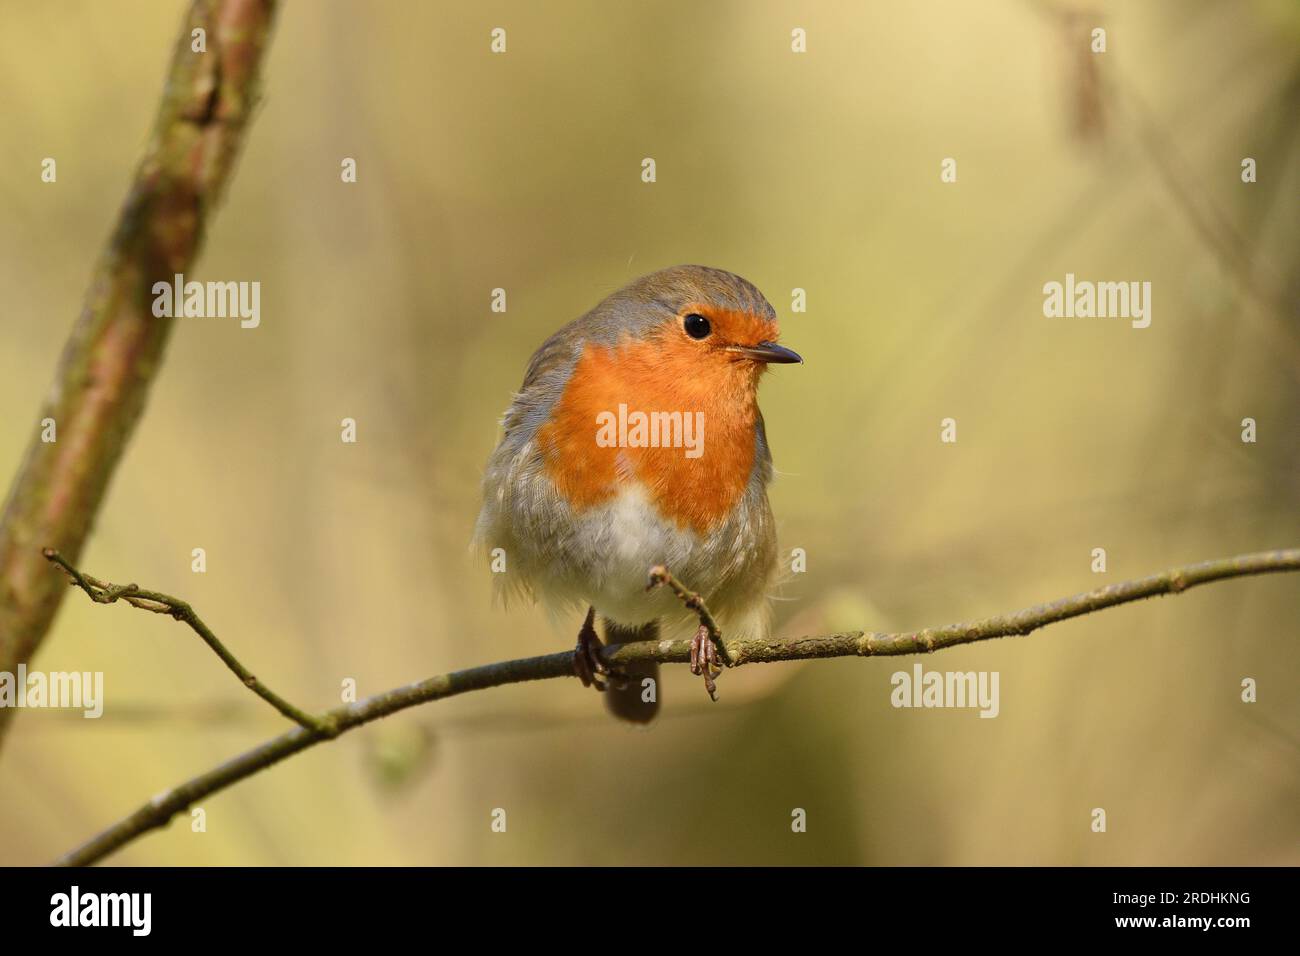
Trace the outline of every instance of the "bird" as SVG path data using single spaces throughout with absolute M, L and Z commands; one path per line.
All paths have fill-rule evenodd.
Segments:
M 595 621 L 601 620 L 608 645 L 660 639 L 661 627 L 686 619 L 690 613 L 669 589 L 646 587 L 650 570 L 663 567 L 696 592 L 729 636 L 761 636 L 770 627 L 769 595 L 779 579 L 775 523 L 767 493 L 774 469 L 756 389 L 768 365 L 802 363 L 801 355 L 780 344 L 776 310 L 753 284 L 728 270 L 683 264 L 637 278 L 552 335 L 537 349 L 501 422 L 501 435 L 484 468 L 481 509 L 473 535 L 480 552 L 501 560 L 493 565 L 495 590 L 503 603 L 520 596 L 540 601 L 556 615 L 587 608 L 574 651 L 574 671 L 583 684 L 604 692 L 608 711 L 631 723 L 648 723 L 660 709 L 657 662 L 637 663 L 616 671 L 603 661 Z M 712 698 L 719 654 L 703 621 L 692 640 L 691 670 L 702 675 Z

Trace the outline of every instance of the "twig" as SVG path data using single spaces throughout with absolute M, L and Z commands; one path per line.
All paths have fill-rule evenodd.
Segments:
M 692 643 L 691 666 L 692 673 L 703 676 L 706 693 L 715 704 L 718 700 L 715 678 L 720 675 L 723 663 L 731 667 L 731 660 L 723 643 L 721 631 L 702 595 L 687 588 L 664 565 L 658 565 L 650 570 L 647 592 L 667 584 L 688 609 L 699 615 L 700 627 Z
M 0 520 L 0 671 L 11 672 L 37 652 L 66 590 L 42 563 L 40 547 L 48 544 L 77 561 L 113 473 L 142 412 L 174 320 L 152 315 L 152 284 L 189 271 L 198 255 L 205 229 L 231 174 L 257 99 L 260 66 L 269 43 L 276 0 L 192 0 L 177 39 L 149 143 L 89 285 L 81 314 L 64 348 L 52 388 L 36 421 L 53 420 L 56 441 L 34 435 L 8 494 Z M 206 52 L 192 50 L 192 31 L 205 31 Z M 13 710 L 0 708 L 0 739 Z
M 731 642 L 732 666 L 751 663 L 849 656 L 886 656 L 919 653 L 1011 635 L 1023 635 L 1050 624 L 1125 603 L 1165 594 L 1175 594 L 1202 584 L 1236 577 L 1300 570 L 1300 548 L 1249 554 L 1200 563 L 974 622 L 895 634 L 852 632 L 793 639 L 750 639 Z M 328 739 L 323 733 L 295 728 L 199 776 L 162 793 L 57 861 L 63 865 L 91 865 L 146 833 L 165 826 L 172 817 L 202 799 Z M 572 651 L 491 664 L 437 676 L 332 710 L 318 718 L 331 724 L 336 735 L 411 707 L 472 691 L 528 681 L 574 676 Z M 634 642 L 605 648 L 604 657 L 614 665 L 642 662 L 683 663 L 690 661 L 691 640 Z
M 330 737 L 336 732 L 328 722 L 308 714 L 275 693 L 248 670 L 222 643 L 187 602 L 160 592 L 141 589 L 135 584 L 113 585 L 84 574 L 72 566 L 55 550 L 47 548 L 42 552 L 45 558 L 65 571 L 72 579 L 71 583 L 81 589 L 96 603 L 111 604 L 121 599 L 134 607 L 169 616 L 185 623 L 200 636 L 244 685 L 270 704 L 283 715 L 308 730 Z
M 724 660 L 728 660 L 726 648 L 723 644 L 721 631 L 701 595 L 688 589 L 662 564 L 651 569 L 649 576 L 649 584 L 647 591 L 666 584 L 671 589 L 687 608 L 697 614 L 701 623 L 706 629 L 711 639 L 718 645 Z

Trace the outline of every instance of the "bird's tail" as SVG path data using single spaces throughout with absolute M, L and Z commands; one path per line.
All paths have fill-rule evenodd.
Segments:
M 623 720 L 643 724 L 653 720 L 659 709 L 659 664 L 652 661 L 626 667 L 623 672 L 628 683 L 620 689 L 611 684 L 605 695 L 606 705 L 610 713 Z M 658 640 L 659 630 L 657 621 L 634 627 L 623 627 L 605 619 L 605 644 L 618 644 Z

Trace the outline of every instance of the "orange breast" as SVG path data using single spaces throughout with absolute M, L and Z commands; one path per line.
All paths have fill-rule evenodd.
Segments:
M 755 460 L 756 378 L 753 369 L 722 357 L 703 357 L 683 336 L 658 335 L 608 348 L 589 344 L 581 355 L 548 423 L 540 428 L 537 436 L 547 475 L 574 508 L 581 510 L 609 500 L 631 483 L 639 483 L 662 516 L 703 534 L 726 517 L 743 494 Z M 680 412 L 683 428 L 702 423 L 699 457 L 688 457 L 685 447 L 641 447 L 638 443 L 656 430 L 636 432 L 637 411 L 654 421 L 653 413 L 660 413 L 658 434 L 675 438 L 685 438 L 669 415 Z M 614 433 L 622 443 L 603 448 L 599 436 L 606 442 Z

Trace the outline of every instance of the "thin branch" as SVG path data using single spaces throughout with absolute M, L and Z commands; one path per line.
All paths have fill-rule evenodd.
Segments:
M 269 41 L 276 0 L 193 0 L 179 32 L 147 149 L 137 169 L 114 230 L 93 273 L 79 318 L 65 345 L 53 385 L 36 421 L 53 420 L 56 441 L 35 434 L 9 491 L 0 520 L 0 671 L 12 672 L 32 657 L 46 634 L 66 589 L 45 567 L 40 548 L 48 544 L 77 561 L 115 469 L 141 414 L 175 320 L 152 315 L 152 285 L 188 271 L 196 261 L 206 227 L 230 177 L 257 99 L 259 72 Z M 203 29 L 207 49 L 193 51 L 193 31 Z M 13 710 L 0 707 L 0 740 Z
M 724 659 L 727 660 L 727 650 L 723 643 L 721 630 L 708 608 L 702 596 L 686 587 L 664 565 L 659 565 L 650 570 L 648 591 L 666 584 L 671 589 L 687 608 L 697 614 L 701 623 L 707 631 L 710 638 L 718 645 Z
M 300 709 L 274 692 L 249 671 L 222 643 L 187 602 L 160 592 L 141 589 L 135 584 L 113 585 L 83 574 L 67 562 L 56 550 L 46 548 L 43 553 L 45 558 L 65 571 L 72 579 L 71 584 L 80 587 L 95 603 L 112 604 L 120 599 L 134 607 L 169 616 L 186 624 L 200 636 L 244 685 L 270 704 L 283 715 L 306 729 L 330 736 L 334 731 L 330 725 Z
M 723 643 L 721 631 L 702 595 L 687 588 L 664 565 L 658 565 L 650 570 L 647 592 L 667 584 L 688 610 L 695 612 L 700 623 L 692 644 L 690 663 L 692 673 L 703 676 L 706 693 L 715 704 L 718 700 L 715 678 L 720 675 L 724 664 L 730 665 L 732 661 Z
M 1249 554 L 1199 563 L 977 621 L 902 633 L 845 632 L 831 635 L 790 639 L 748 639 L 729 641 L 733 667 L 751 663 L 852 656 L 869 657 L 915 654 L 1011 635 L 1024 635 L 1047 625 L 1114 606 L 1164 594 L 1176 594 L 1198 585 L 1238 577 L 1300 570 L 1300 548 Z M 99 861 L 144 834 L 162 827 L 192 804 L 330 738 L 324 733 L 297 727 L 215 768 L 164 792 L 57 861 L 62 865 L 88 865 Z M 331 726 L 335 736 L 410 707 L 477 690 L 534 680 L 574 677 L 572 651 L 496 663 L 428 678 L 328 712 L 317 718 Z M 602 653 L 607 662 L 615 666 L 642 662 L 689 663 L 691 640 L 661 640 L 609 646 Z

